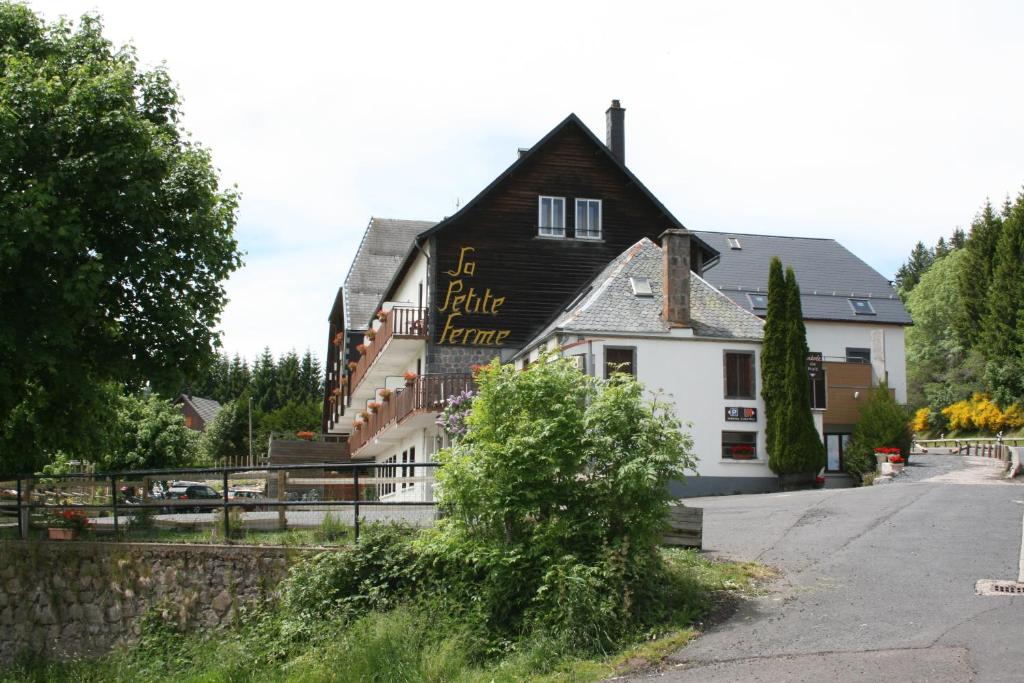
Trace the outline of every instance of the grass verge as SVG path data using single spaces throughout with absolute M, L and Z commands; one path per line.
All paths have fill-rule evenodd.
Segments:
M 543 683 L 595 681 L 655 665 L 698 635 L 700 621 L 708 617 L 716 605 L 756 591 L 758 584 L 772 576 L 771 570 L 754 563 L 714 562 L 692 550 L 667 549 L 662 551 L 674 589 L 686 592 L 685 606 L 657 627 L 638 635 L 618 651 L 582 658 L 574 655 L 561 643 L 549 636 L 528 634 L 505 645 L 501 652 L 482 661 L 471 653 L 472 627 L 422 605 L 404 605 L 386 612 L 374 612 L 349 623 L 330 619 L 300 633 L 277 613 L 242 614 L 232 629 L 204 634 L 179 633 L 160 621 L 155 609 L 143 618 L 143 634 L 136 647 L 118 650 L 101 659 L 63 663 L 27 659 L 0 673 L 0 682 L 44 681 L 85 683 L 105 681 L 190 681 L 201 682 L 281 681 L 291 683 L 339 682 L 468 683 L 535 681 Z

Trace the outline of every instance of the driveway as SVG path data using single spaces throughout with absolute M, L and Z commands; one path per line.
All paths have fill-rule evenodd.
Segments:
M 979 579 L 1017 580 L 1022 569 L 1022 519 L 1024 515 L 1024 484 L 1000 480 L 998 463 L 979 458 L 934 454 L 914 457 L 908 473 L 888 486 L 695 499 L 686 503 L 704 507 L 705 549 L 723 557 L 757 561 L 780 568 L 781 574 L 764 596 L 743 603 L 737 613 L 671 657 L 666 670 L 636 680 L 695 681 L 1024 681 L 1024 596 L 976 596 L 975 585 Z

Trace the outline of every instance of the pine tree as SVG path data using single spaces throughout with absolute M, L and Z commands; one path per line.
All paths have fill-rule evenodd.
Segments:
M 765 407 L 767 449 L 770 457 L 774 448 L 774 423 L 773 419 L 785 376 L 785 361 L 787 334 L 787 290 L 782 263 L 778 257 L 773 257 L 770 264 L 768 290 L 768 298 L 761 358 L 761 392 Z
M 251 374 L 247 362 L 236 353 L 231 362 L 225 392 L 226 396 L 224 401 L 233 400 L 237 399 L 247 392 L 251 379 Z
M 300 362 L 294 348 L 280 358 L 277 365 L 275 379 L 277 408 L 295 402 L 300 402 L 306 399 L 303 389 L 303 385 L 300 370 Z
M 317 358 L 307 349 L 301 360 L 300 367 L 300 377 L 303 389 L 304 400 L 318 400 L 323 398 L 323 376 L 322 368 Z
M 279 406 L 276 394 L 277 385 L 276 380 L 276 367 L 275 360 L 268 347 L 265 347 L 264 351 L 257 359 L 253 367 L 250 385 L 252 389 L 250 393 L 256 406 L 262 411 L 271 411 Z
M 955 313 L 954 324 L 957 338 L 962 348 L 969 349 L 979 342 L 982 323 L 985 316 L 989 289 L 997 243 L 1002 231 L 1003 219 L 987 200 L 982 210 L 972 222 L 970 232 L 964 247 L 965 251 L 957 278 L 960 292 L 961 308 Z
M 920 280 L 923 274 L 935 260 L 935 252 L 927 248 L 920 240 L 913 249 L 907 262 L 898 269 L 895 279 L 897 289 L 904 300 Z M 944 241 L 940 241 L 944 246 Z
M 951 250 L 960 249 L 964 247 L 967 239 L 965 231 L 961 228 L 957 227 L 954 231 L 950 239 L 949 243 Z
M 1018 313 L 1021 308 L 1022 284 L 1021 279 L 1024 274 L 1021 263 L 1024 258 L 1024 193 L 1022 193 L 1009 211 L 1005 219 L 996 245 L 992 275 L 987 294 L 987 310 L 982 320 L 984 352 L 988 360 L 1008 360 L 1017 356 L 1020 343 L 1018 332 Z

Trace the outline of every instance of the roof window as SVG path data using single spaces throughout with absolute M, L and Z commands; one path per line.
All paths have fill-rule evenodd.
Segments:
M 876 315 L 869 299 L 860 299 L 850 298 L 848 300 L 856 315 Z
M 753 310 L 767 310 L 767 294 L 761 293 L 748 293 L 747 295 Z
M 630 281 L 634 295 L 638 297 L 653 297 L 653 292 L 651 286 L 649 277 L 631 276 Z
M 737 237 L 727 237 L 727 241 L 731 250 L 742 250 L 742 245 Z

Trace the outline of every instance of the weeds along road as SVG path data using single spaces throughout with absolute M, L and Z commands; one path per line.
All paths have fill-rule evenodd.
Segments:
M 1022 522 L 1024 518 L 1024 483 L 1001 481 L 997 462 L 949 455 L 918 455 L 904 477 L 886 486 L 696 499 L 692 503 L 705 508 L 704 548 L 722 557 L 757 561 L 780 568 L 781 575 L 762 596 L 743 603 L 735 614 L 671 657 L 664 671 L 640 676 L 635 680 L 694 681 L 1024 681 L 1024 596 L 978 596 L 974 589 L 979 579 L 1017 580 L 1022 569 Z

